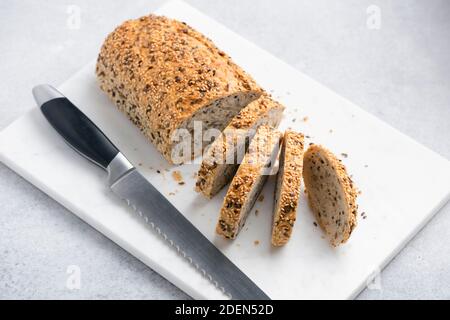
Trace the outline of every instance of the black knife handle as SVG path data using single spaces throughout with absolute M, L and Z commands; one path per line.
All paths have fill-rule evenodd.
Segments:
M 109 164 L 120 151 L 114 145 L 94 123 L 71 102 L 54 88 L 47 85 L 41 85 L 33 88 L 33 93 L 43 114 L 51 125 L 65 140 L 69 145 L 82 155 L 106 170 Z

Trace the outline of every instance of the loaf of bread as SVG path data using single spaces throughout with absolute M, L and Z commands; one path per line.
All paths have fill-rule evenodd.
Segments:
M 262 90 L 253 79 L 231 60 L 224 52 L 220 50 L 206 37 L 184 23 L 161 16 L 150 15 L 134 20 L 126 21 L 109 34 L 102 46 L 97 62 L 96 73 L 101 88 L 117 106 L 122 111 L 127 114 L 131 120 L 156 147 L 170 163 L 181 163 L 201 154 L 204 142 L 192 139 L 190 148 L 176 148 L 186 136 L 191 140 L 194 128 L 194 122 L 200 123 L 204 131 L 212 127 L 222 131 L 241 109 L 261 95 Z M 200 144 L 200 154 L 193 154 L 197 149 Z
M 279 159 L 279 168 L 278 172 L 275 192 L 272 237 L 271 241 L 273 246 L 281 246 L 286 244 L 290 238 L 296 218 L 296 214 L 299 200 L 302 175 L 303 158 L 304 138 L 303 134 L 288 130 L 284 134 L 282 150 Z
M 237 115 L 225 129 L 221 135 L 211 144 L 205 153 L 197 176 L 196 191 L 203 193 L 206 197 L 211 198 L 219 192 L 233 177 L 248 147 L 248 143 L 256 132 L 257 127 L 266 124 L 272 127 L 277 127 L 281 119 L 284 106 L 274 100 L 269 96 L 265 94 L 258 99 L 252 102 Z
M 262 125 L 258 129 L 254 137 L 251 142 L 247 152 L 232 181 L 224 199 L 218 223 L 216 228 L 216 232 L 230 239 L 234 239 L 244 224 L 248 215 L 260 193 L 265 182 L 270 172 L 271 166 L 275 161 L 278 154 L 280 144 L 282 136 L 280 132 L 273 129 L 267 125 Z
M 313 145 L 308 148 L 304 155 L 303 170 L 304 181 L 308 196 L 309 203 L 311 208 L 314 213 L 319 224 L 328 236 L 331 244 L 335 246 L 346 242 L 349 238 L 357 223 L 357 206 L 356 201 L 357 193 L 352 181 L 346 171 L 346 168 L 336 156 L 322 146 Z

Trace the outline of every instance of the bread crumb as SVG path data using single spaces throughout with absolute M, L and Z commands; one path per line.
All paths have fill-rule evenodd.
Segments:
M 264 195 L 260 195 L 258 199 L 259 202 L 263 202 L 264 200 Z
M 318 225 L 315 221 L 314 221 L 313 223 L 316 228 Z
M 173 179 L 181 185 L 182 184 L 184 184 L 183 178 L 180 171 L 176 170 L 172 172 L 172 175 Z
M 169 195 L 175 195 L 175 192 L 169 192 Z
M 257 208 L 255 211 L 255 215 L 257 216 L 259 212 L 259 210 Z
M 345 158 L 349 157 L 348 156 L 348 154 L 346 153 L 341 153 L 341 156 Z
M 254 243 L 255 247 L 256 246 L 260 244 L 260 241 L 259 240 L 255 240 Z
M 159 175 L 161 172 L 158 168 L 156 171 Z
M 307 122 L 309 119 L 308 115 L 307 117 L 306 115 L 303 119 L 304 122 Z
M 179 185 L 184 185 L 186 183 L 183 181 L 178 182 Z

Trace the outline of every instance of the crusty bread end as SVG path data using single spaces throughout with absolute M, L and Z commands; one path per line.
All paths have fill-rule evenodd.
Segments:
M 319 224 L 328 236 L 331 244 L 337 246 L 346 242 L 349 238 L 357 223 L 357 210 L 358 208 L 356 203 L 357 193 L 356 189 L 344 166 L 339 159 L 327 149 L 318 145 L 311 145 L 304 155 L 303 172 L 304 181 L 308 196 L 309 204 L 316 217 Z

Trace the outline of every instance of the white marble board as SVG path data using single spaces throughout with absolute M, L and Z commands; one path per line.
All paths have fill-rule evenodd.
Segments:
M 198 168 L 198 163 L 175 167 L 168 165 L 152 146 L 126 118 L 111 103 L 97 86 L 94 73 L 94 62 L 85 67 L 58 88 L 65 94 L 97 124 L 152 183 L 195 225 L 252 279 L 273 298 L 301 299 L 330 298 L 345 299 L 354 297 L 366 284 L 367 279 L 382 268 L 405 244 L 450 198 L 450 163 L 446 160 L 361 109 L 350 102 L 189 6 L 179 1 L 172 1 L 160 8 L 157 13 L 185 21 L 209 37 L 287 107 L 281 128 L 293 127 L 309 136 L 308 142 L 324 144 L 337 154 L 345 153 L 349 156 L 343 159 L 362 193 L 359 199 L 360 210 L 366 213 L 367 219 L 359 219 L 359 224 L 348 243 L 337 249 L 332 249 L 323 238 L 321 230 L 315 227 L 313 218 L 303 193 L 296 226 L 291 242 L 284 248 L 275 249 L 270 246 L 270 231 L 273 190 L 273 177 L 269 180 L 263 191 L 264 199 L 255 206 L 259 213 L 250 216 L 244 229 L 235 241 L 223 240 L 215 235 L 214 229 L 225 190 L 210 202 L 193 192 L 194 174 Z M 107 189 L 105 173 L 81 157 L 68 147 L 46 122 L 36 107 L 0 133 L 0 160 L 49 195 L 194 298 L 205 299 L 224 297 L 212 285 L 184 261 L 135 216 L 133 212 Z M 172 170 L 180 170 L 187 184 L 180 186 L 171 176 Z

